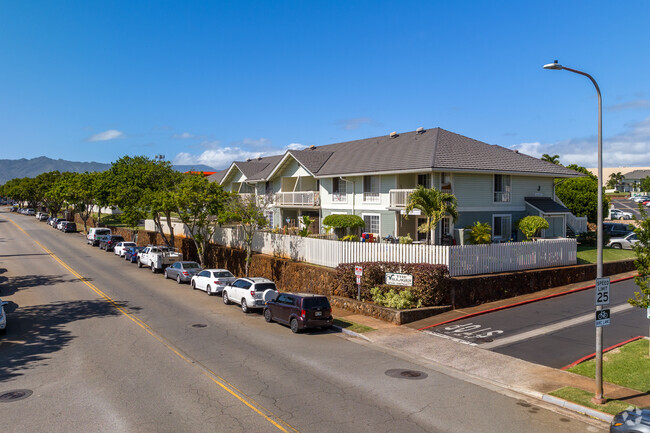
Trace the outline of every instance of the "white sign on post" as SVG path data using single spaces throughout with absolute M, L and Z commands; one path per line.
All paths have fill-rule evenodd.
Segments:
M 606 277 L 602 278 L 596 278 L 595 305 L 608 305 L 610 296 L 609 297 L 610 291 L 610 277 Z
M 390 273 L 386 272 L 385 275 L 385 283 L 390 285 L 407 286 L 413 286 L 413 276 L 410 274 L 394 273 Z
M 647 318 L 650 319 L 650 307 L 647 307 Z
M 363 268 L 360 266 L 355 266 L 355 275 L 358 276 L 362 276 L 363 274 Z

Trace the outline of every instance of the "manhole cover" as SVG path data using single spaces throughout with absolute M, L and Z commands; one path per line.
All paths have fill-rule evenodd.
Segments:
M 204 328 L 208 326 L 205 324 L 193 324 L 192 327 L 197 328 Z
M 420 371 L 399 369 L 386 370 L 385 374 L 390 377 L 402 379 L 416 380 L 424 379 L 429 376 L 425 373 Z
M 0 394 L 0 402 L 11 402 L 21 400 L 31 396 L 33 392 L 31 390 L 23 389 L 21 390 L 14 390 Z

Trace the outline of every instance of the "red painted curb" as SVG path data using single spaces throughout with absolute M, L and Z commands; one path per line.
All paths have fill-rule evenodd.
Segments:
M 593 353 L 577 360 L 570 364 L 561 368 L 561 370 L 566 370 L 572 367 L 590 359 L 595 357 L 596 353 Z M 644 336 L 637 336 L 607 348 L 602 351 L 605 353 L 621 346 L 630 342 L 638 340 L 644 338 Z
M 532 299 L 489 309 L 469 314 L 435 324 L 426 326 L 418 329 L 420 331 L 445 324 L 469 318 L 478 316 L 489 313 L 511 308 L 531 303 L 553 298 L 590 289 L 595 287 L 595 284 L 567 291 Z M 634 276 L 620 278 L 615 280 L 611 280 L 611 283 L 616 283 L 634 278 Z

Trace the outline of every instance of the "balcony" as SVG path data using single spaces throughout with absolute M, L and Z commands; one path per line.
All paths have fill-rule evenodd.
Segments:
M 319 192 L 315 191 L 297 191 L 295 192 L 279 192 L 275 194 L 274 204 L 277 206 L 297 206 L 316 207 L 320 206 L 320 199 Z
M 409 196 L 415 189 L 389 189 L 390 205 L 389 209 L 404 209 L 408 203 Z

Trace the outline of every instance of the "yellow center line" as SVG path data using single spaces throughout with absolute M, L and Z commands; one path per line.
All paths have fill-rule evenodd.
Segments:
M 50 256 L 68 271 L 124 315 L 143 329 L 158 341 L 183 360 L 194 367 L 198 367 L 205 376 L 252 410 L 261 416 L 284 433 L 289 433 L 288 428 L 294 432 L 299 433 L 298 430 L 282 419 L 251 398 L 226 380 L 199 362 L 186 356 L 169 341 L 155 332 L 150 326 L 126 310 L 115 301 L 81 275 L 28 233 L 13 220 L 8 219 L 13 225 L 30 238 Z

